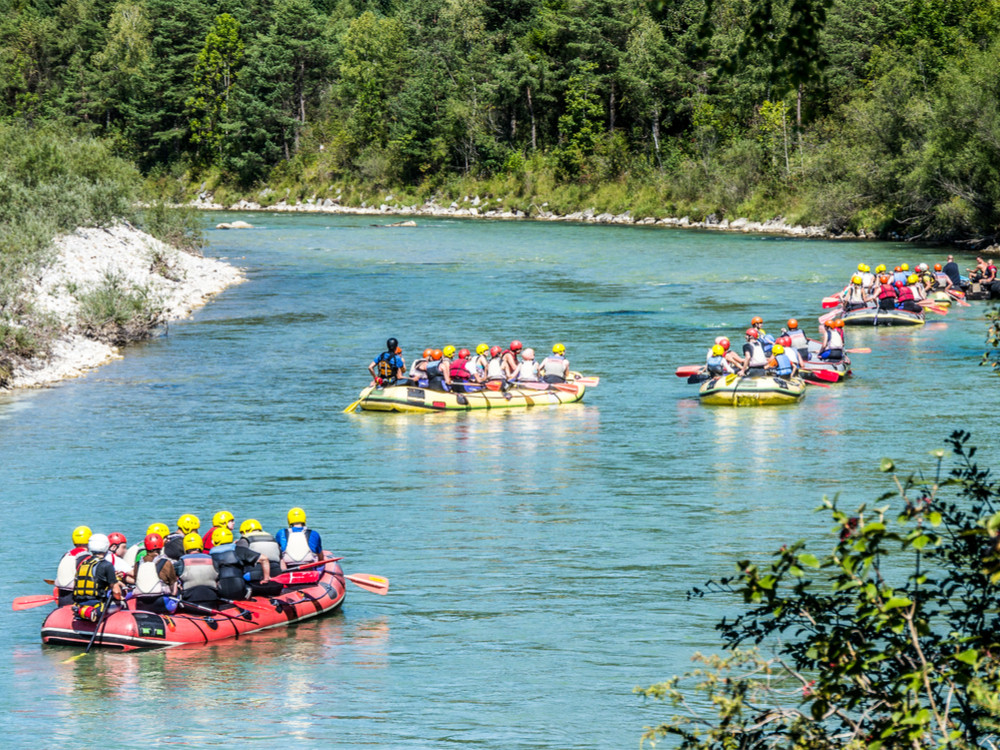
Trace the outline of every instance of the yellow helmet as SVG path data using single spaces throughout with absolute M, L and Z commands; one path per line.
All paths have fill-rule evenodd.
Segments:
M 916 274 L 912 274 L 908 277 L 907 282 L 907 284 L 914 284 L 918 282 L 918 277 Z
M 185 535 L 183 539 L 183 546 L 184 552 L 189 552 L 193 550 L 199 550 L 203 549 L 203 542 L 201 537 L 195 532 L 192 532 Z
M 864 272 L 865 270 L 865 264 L 863 263 L 859 263 L 856 269 L 860 272 Z
M 301 524 L 306 524 L 306 513 L 301 507 L 294 507 L 288 511 L 287 518 L 288 525 Z
M 862 277 L 857 275 L 855 275 L 852 279 L 852 283 L 856 285 L 859 285 L 863 283 Z
M 227 525 L 230 521 L 234 521 L 234 517 L 232 513 L 228 511 L 219 511 L 213 516 L 212 525 L 215 527 L 222 527 Z
M 565 346 L 561 343 L 557 343 L 553 345 L 552 350 L 554 354 L 560 354 L 565 352 Z
M 213 545 L 219 545 L 231 543 L 233 540 L 233 535 L 231 530 L 223 526 L 215 529 L 212 535 L 212 539 Z
M 264 531 L 259 521 L 255 519 L 247 519 L 240 525 L 239 530 L 242 535 L 246 535 L 255 531 Z
M 182 533 L 187 534 L 197 531 L 200 527 L 200 521 L 197 516 L 190 514 L 183 514 L 178 520 L 178 528 Z
M 447 345 L 442 348 L 442 356 L 449 358 L 453 357 L 456 351 L 455 346 L 451 345 Z
M 72 542 L 78 546 L 83 546 L 87 544 L 92 534 L 92 532 L 90 528 L 86 526 L 77 526 L 72 533 Z
M 165 523 L 155 522 L 157 523 L 150 524 L 146 531 L 146 535 L 155 533 L 165 538 L 170 532 L 169 528 Z
M 780 344 L 774 344 L 772 348 L 772 353 L 776 355 L 779 354 L 783 354 L 785 350 L 784 346 Z
M 901 270 L 904 271 L 910 271 L 909 266 L 907 263 L 903 263 L 902 265 L 901 263 Z
M 489 345 L 485 343 L 480 343 L 476 348 L 476 352 L 479 356 L 485 353 L 489 350 Z
M 722 356 L 726 353 L 724 349 L 720 344 L 715 344 L 712 348 L 712 354 L 715 356 Z
M 875 273 L 881 273 L 886 271 L 886 266 L 883 264 L 878 264 L 875 269 Z

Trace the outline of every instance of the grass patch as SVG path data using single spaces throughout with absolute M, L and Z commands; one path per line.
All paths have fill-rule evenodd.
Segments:
M 119 276 L 108 273 L 99 287 L 78 297 L 80 305 L 79 326 L 82 333 L 86 336 L 115 346 L 150 337 L 154 330 L 164 321 L 164 309 L 161 303 L 153 296 L 148 288 L 131 285 Z

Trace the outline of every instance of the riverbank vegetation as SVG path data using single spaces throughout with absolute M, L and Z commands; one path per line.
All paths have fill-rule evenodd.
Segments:
M 891 459 L 883 459 L 881 469 L 892 474 L 893 484 L 874 504 L 849 512 L 824 498 L 823 511 L 829 514 L 837 536 L 827 552 L 813 555 L 801 542 L 780 548 L 768 563 L 738 562 L 738 575 L 712 583 L 692 595 L 731 599 L 734 593 L 743 603 L 742 611 L 716 625 L 727 654 L 697 658 L 704 666 L 689 675 L 636 691 L 672 704 L 677 714 L 645 733 L 647 742 L 670 736 L 683 748 L 775 747 L 829 749 L 973 748 L 987 746 L 1000 725 L 997 586 L 1000 581 L 1000 491 L 985 469 L 978 467 L 967 433 L 955 432 L 948 441 L 957 465 L 943 477 L 941 467 L 946 451 L 936 451 L 937 469 L 928 477 L 919 468 L 900 474 Z
M 107 226 L 121 219 L 139 224 L 155 235 L 192 249 L 198 246 L 199 236 L 191 231 L 190 218 L 156 204 L 146 211 L 138 208 L 143 180 L 133 165 L 115 154 L 107 142 L 92 137 L 71 133 L 54 124 L 31 127 L 0 123 L 0 387 L 8 381 L 17 363 L 45 354 L 55 332 L 56 322 L 33 308 L 31 291 L 43 266 L 52 260 L 53 239 L 78 227 Z M 112 338 L 119 343 L 124 330 L 130 339 L 145 336 L 158 319 L 154 304 L 138 291 L 120 283 L 107 285 L 100 295 L 82 300 L 88 313 L 86 332 L 96 338 Z
M 245 197 L 261 204 L 311 198 L 378 205 L 389 194 L 401 205 L 479 195 L 498 208 L 565 213 L 588 208 L 632 215 L 770 219 L 910 238 L 989 242 L 995 237 L 1000 216 L 1000 90 L 993 75 L 1000 61 L 1000 4 L 993 0 L 502 0 L 218 0 L 18 0 L 0 22 L 0 119 L 35 124 L 54 120 L 105 137 L 174 200 L 211 192 L 224 204 Z

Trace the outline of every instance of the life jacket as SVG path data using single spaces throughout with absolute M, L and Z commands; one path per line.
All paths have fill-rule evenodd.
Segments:
M 808 345 L 808 340 L 802 329 L 796 328 L 786 332 L 789 338 L 792 346 L 797 349 L 802 348 L 806 348 Z
M 180 559 L 181 569 L 179 576 L 183 588 L 189 591 L 196 587 L 206 587 L 217 591 L 219 574 L 216 568 L 211 555 L 203 552 L 194 552 L 183 555 Z
M 878 297 L 880 300 L 892 297 L 892 298 L 896 298 L 896 291 L 895 287 L 891 284 L 880 284 L 879 292 Z
M 282 557 L 286 563 L 295 564 L 301 564 L 316 561 L 318 558 L 317 553 L 313 552 L 309 545 L 310 530 L 307 528 L 295 529 L 289 528 L 287 531 L 287 541 L 284 552 Z
M 418 358 L 412 363 L 411 368 L 409 373 L 411 378 L 418 378 L 422 370 L 421 371 L 420 365 L 425 365 L 429 361 L 425 358 Z
M 720 375 L 725 374 L 727 368 L 724 356 L 711 355 L 706 359 L 707 368 L 709 373 L 715 375 Z
M 469 360 L 468 367 L 472 376 L 482 375 L 485 371 L 487 363 L 487 357 L 484 355 L 475 355 Z
M 839 328 L 828 329 L 829 333 L 829 342 L 827 349 L 832 351 L 843 350 L 844 342 L 843 336 Z
M 74 586 L 77 568 L 77 564 L 80 556 L 88 553 L 87 547 L 76 547 L 63 555 L 58 566 L 54 584 L 57 587 L 63 589 L 72 589 Z
M 776 369 L 776 374 L 782 377 L 786 377 L 792 374 L 792 364 L 787 354 L 782 353 L 773 356 L 777 364 Z
M 168 558 L 161 554 L 154 557 L 148 556 L 140 562 L 136 573 L 135 586 L 135 593 L 143 595 L 154 595 L 167 593 L 170 589 L 158 576 Z
M 279 565 L 281 557 L 280 547 L 274 537 L 274 536 L 266 532 L 250 533 L 245 537 L 248 543 L 248 548 L 266 558 L 271 562 Z
M 765 367 L 767 363 L 767 358 L 762 345 L 758 340 L 752 340 L 747 343 L 750 346 L 748 367 L 759 368 Z
M 495 357 L 490 360 L 487 366 L 486 371 L 487 379 L 495 380 L 496 379 L 503 379 L 504 375 L 502 365 L 502 361 L 500 357 Z
M 396 365 L 396 357 L 395 353 L 389 352 L 384 352 L 375 360 L 375 374 L 384 384 L 392 385 L 397 379 L 397 375 L 398 369 Z
M 211 558 L 216 561 L 218 570 L 218 576 L 220 583 L 223 579 L 232 578 L 237 578 L 242 579 L 243 573 L 243 566 L 235 552 L 235 543 L 231 542 L 229 543 L 215 546 L 210 554 Z
M 910 300 L 914 300 L 913 290 L 908 286 L 904 286 L 897 289 L 897 302 L 904 302 Z
M 89 554 L 80 558 L 77 568 L 73 588 L 73 598 L 77 601 L 83 601 L 103 598 L 106 593 L 106 588 L 99 587 L 95 577 L 96 567 L 105 560 L 103 556 Z
M 922 285 L 916 284 L 908 287 L 911 291 L 915 300 L 919 301 L 927 299 L 926 291 Z
M 864 304 L 864 290 L 861 285 L 857 285 L 852 283 L 843 297 L 844 301 L 850 304 Z
M 183 541 L 184 535 L 178 530 L 167 535 L 164 539 L 163 553 L 169 558 L 173 560 L 179 560 L 183 553 Z
M 765 356 L 770 356 L 776 338 L 772 334 L 761 333 L 760 337 L 760 341 L 765 353 Z
M 468 361 L 465 359 L 457 359 L 450 364 L 450 377 L 454 379 L 468 380 L 472 376 L 468 370 Z
M 442 370 L 442 362 L 438 360 L 429 360 L 426 365 L 426 375 L 428 379 L 441 378 L 443 377 Z
M 908 276 L 906 272 L 894 272 L 892 279 L 892 281 L 894 284 L 898 282 L 904 284 L 905 284 Z
M 521 381 L 532 382 L 538 381 L 538 364 L 531 360 L 523 360 L 518 366 L 513 374 L 512 379 Z
M 568 363 L 564 356 L 560 355 L 550 355 L 543 360 L 540 366 L 546 377 L 559 377 L 565 380 L 568 373 Z

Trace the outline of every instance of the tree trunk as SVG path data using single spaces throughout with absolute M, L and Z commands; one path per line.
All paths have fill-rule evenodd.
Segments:
M 615 89 L 613 81 L 611 84 L 609 100 L 609 132 L 613 132 L 615 127 Z
M 534 112 L 530 85 L 526 87 L 528 109 L 531 122 L 531 147 L 532 151 L 535 151 L 537 147 L 537 142 L 536 137 L 537 133 L 536 128 L 536 120 Z
M 660 152 L 660 108 L 654 105 L 652 113 L 652 122 L 651 131 L 654 144 L 654 149 L 658 167 L 662 170 L 662 164 Z

